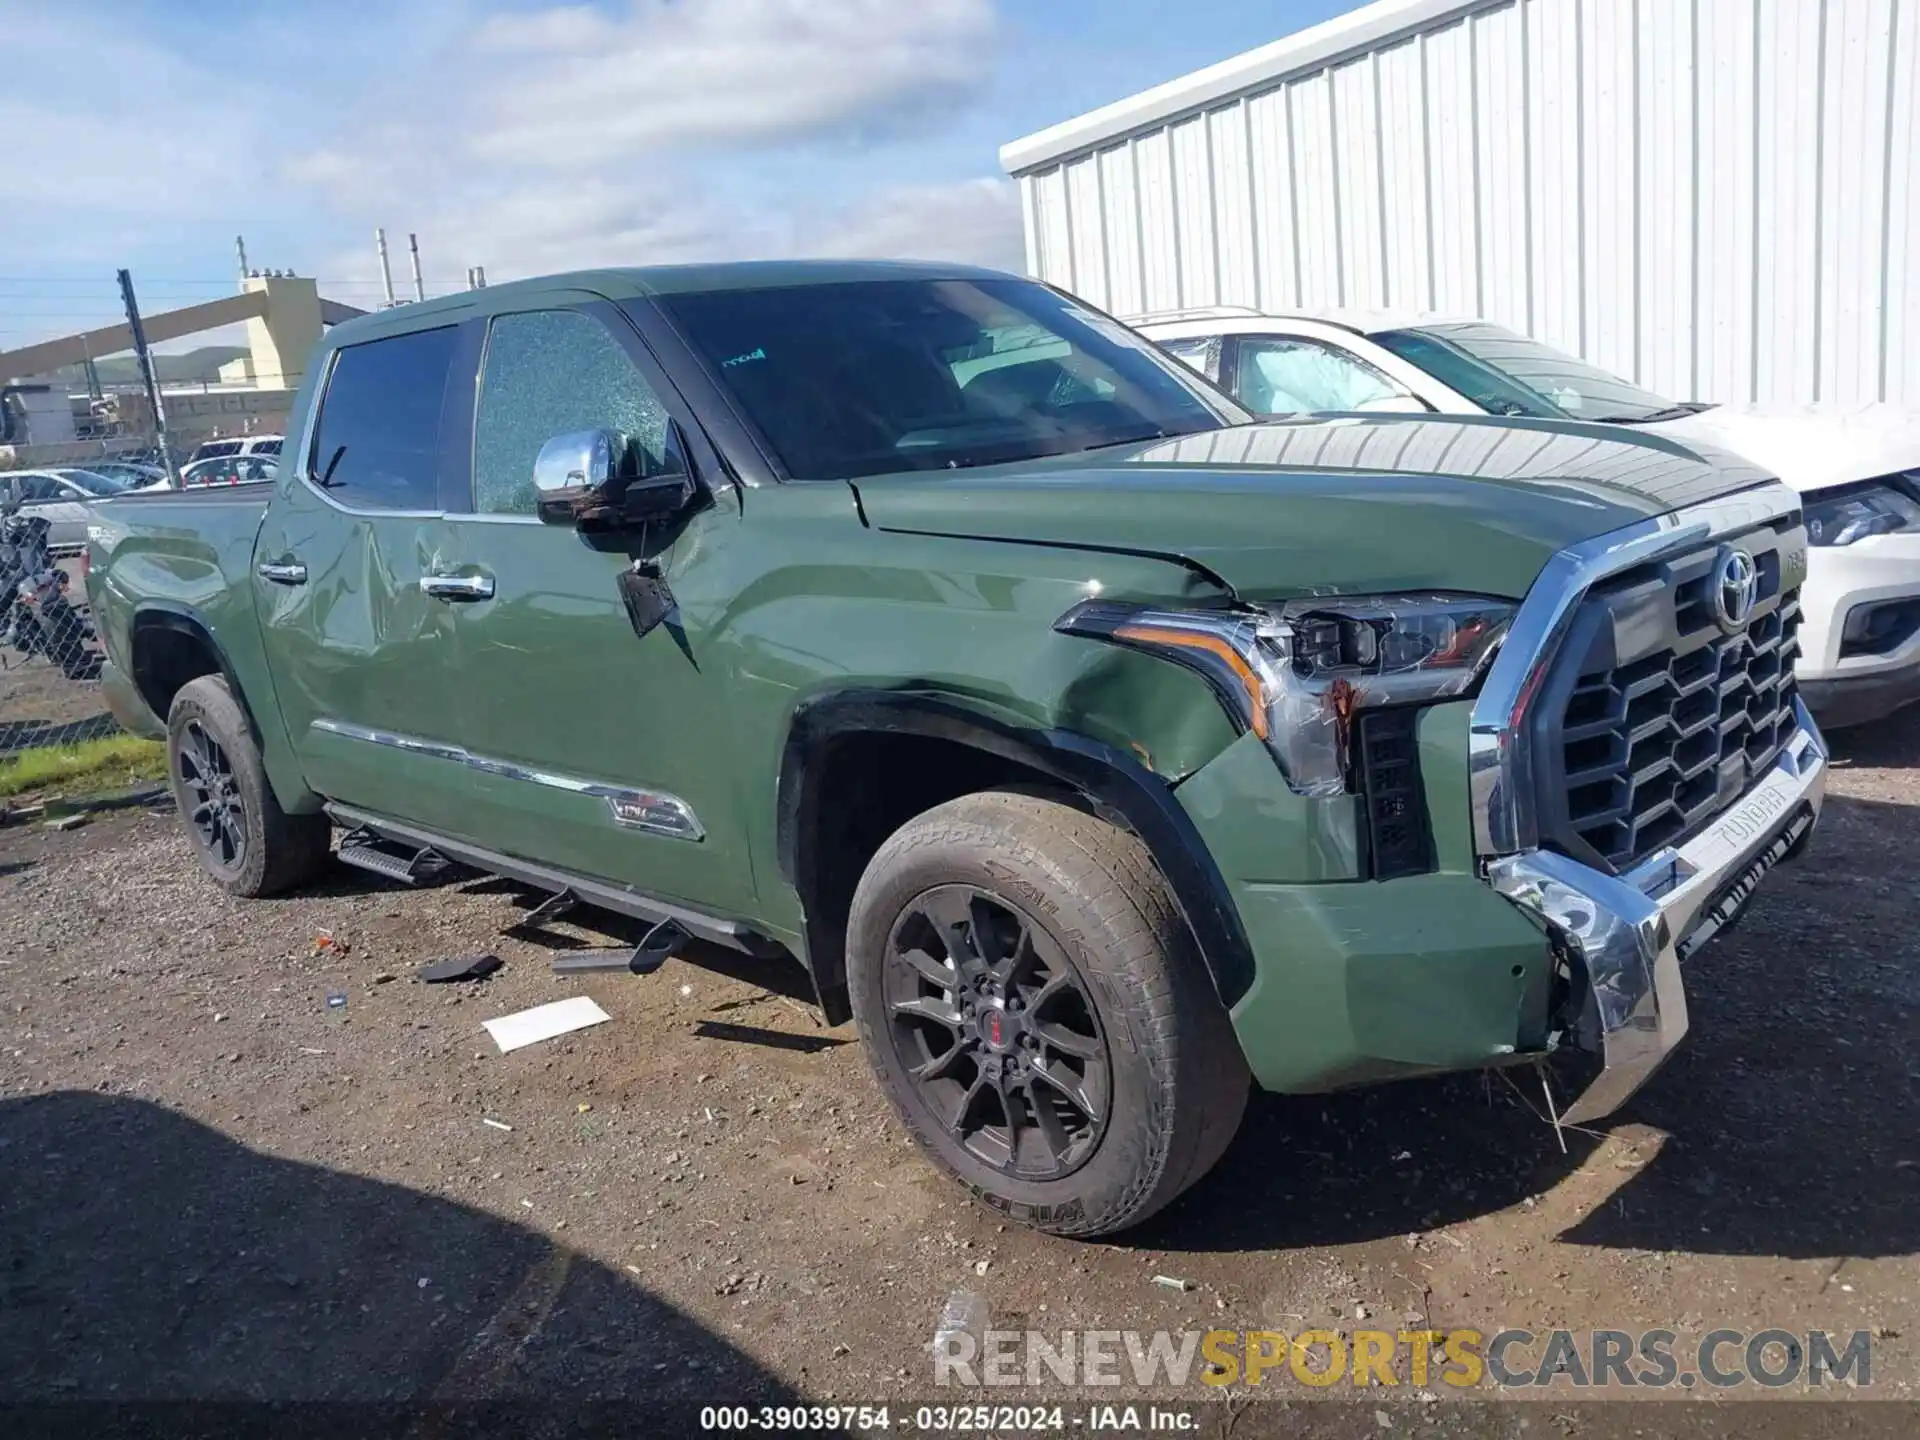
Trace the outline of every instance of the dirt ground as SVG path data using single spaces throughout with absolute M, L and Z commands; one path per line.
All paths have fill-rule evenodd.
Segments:
M 74 831 L 0 831 L 0 1401 L 149 1397 L 410 1400 L 559 1396 L 640 1402 L 686 1420 L 701 1403 L 970 1401 L 932 1388 L 928 1342 L 944 1300 L 962 1287 L 986 1296 L 997 1329 L 1599 1328 L 1871 1331 L 1873 1385 L 1812 1404 L 1750 1406 L 1753 1386 L 1670 1408 L 1508 1403 L 1469 1409 L 1409 1387 L 1362 1392 L 1327 1411 L 1189 1403 L 1211 1433 L 1467 1434 L 1914 1433 L 1914 1407 L 1857 1404 L 1862 1394 L 1912 1402 L 1920 1376 L 1920 986 L 1912 870 L 1920 816 L 1920 714 L 1861 736 L 1841 736 L 1825 822 L 1808 856 L 1772 876 L 1740 927 L 1689 967 L 1693 1034 L 1625 1113 L 1559 1148 L 1520 1090 L 1475 1075 L 1324 1098 L 1257 1097 L 1223 1165 L 1172 1209 L 1116 1244 L 1067 1243 L 1004 1226 L 932 1171 L 892 1125 L 851 1033 L 815 1024 L 798 973 L 705 950 L 652 976 L 552 977 L 552 950 L 597 938 L 569 923 L 543 936 L 501 933 L 537 898 L 492 880 L 405 892 L 346 869 L 297 899 L 239 903 L 202 878 L 170 814 L 123 813 Z M 576 993 L 594 996 L 612 1022 L 502 1057 L 480 1020 Z M 506 969 L 481 985 L 427 987 L 410 978 L 420 963 L 483 949 Z

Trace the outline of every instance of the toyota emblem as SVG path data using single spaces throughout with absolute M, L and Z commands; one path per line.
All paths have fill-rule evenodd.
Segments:
M 1711 584 L 1711 595 L 1717 622 L 1726 633 L 1733 634 L 1744 628 L 1751 616 L 1758 588 L 1758 573 L 1752 556 L 1743 550 L 1725 546 L 1716 559 Z

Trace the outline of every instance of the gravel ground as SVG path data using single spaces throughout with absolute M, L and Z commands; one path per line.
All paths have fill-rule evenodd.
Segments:
M 1771 877 L 1740 927 L 1691 966 L 1692 1037 L 1626 1113 L 1559 1146 L 1518 1089 L 1473 1075 L 1320 1099 L 1259 1097 L 1224 1164 L 1176 1206 L 1117 1245 L 1061 1242 L 1003 1226 L 930 1170 L 892 1125 L 851 1034 L 819 1029 L 790 970 L 705 950 L 650 977 L 553 978 L 552 949 L 598 938 L 568 923 L 543 936 L 503 933 L 536 898 L 493 880 L 407 893 L 345 869 L 297 899 L 239 903 L 200 877 L 170 814 L 115 814 L 71 833 L 17 825 L 0 840 L 0 1398 L 495 1398 L 560 1394 L 676 1405 L 786 1398 L 902 1404 L 934 1395 L 926 1345 L 944 1299 L 962 1286 L 986 1296 L 998 1328 L 1531 1328 L 1871 1330 L 1874 1397 L 1913 1400 L 1920 1377 L 1920 1050 L 1910 854 L 1920 793 L 1920 714 L 1858 738 L 1842 736 L 1824 827 L 1807 857 Z M 1614 1433 L 1793 1433 L 1846 1416 L 1849 1433 L 1915 1433 L 1912 1406 L 1740 1404 L 1756 1386 L 1656 1413 L 1639 1406 L 1424 1406 L 1405 1388 L 1362 1394 L 1299 1433 Z M 580 992 L 597 998 L 613 1022 L 502 1057 L 480 1020 Z M 410 978 L 419 963 L 489 949 L 507 968 L 479 986 L 427 987 Z M 1279 1410 L 1198 1406 L 1213 1433 L 1267 1433 Z M 326 1011 L 328 990 L 349 995 L 344 1020 Z

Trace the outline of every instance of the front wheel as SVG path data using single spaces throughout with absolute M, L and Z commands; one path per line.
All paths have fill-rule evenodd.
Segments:
M 962 797 L 916 817 L 881 846 L 858 885 L 850 915 L 847 958 L 854 1009 L 867 1054 L 896 1113 L 926 1152 L 986 1204 L 1024 1223 L 1061 1235 L 1094 1236 L 1137 1224 L 1169 1203 L 1216 1163 L 1240 1122 L 1250 1081 L 1238 1043 L 1165 880 L 1138 838 L 1065 804 L 1026 794 L 990 792 Z
M 183 685 L 170 706 L 168 718 L 168 761 L 174 799 L 188 836 L 202 864 L 212 878 L 233 894 L 250 897 L 276 894 L 296 886 L 317 872 L 327 861 L 331 835 L 330 823 L 323 814 L 300 815 L 283 812 L 270 786 L 246 716 L 221 676 L 204 676 Z

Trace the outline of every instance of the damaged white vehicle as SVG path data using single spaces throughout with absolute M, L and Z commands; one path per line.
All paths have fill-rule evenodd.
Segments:
M 1346 312 L 1275 316 L 1237 308 L 1138 317 L 1130 323 L 1260 414 L 1397 411 L 1524 416 L 1627 425 L 1729 450 L 1786 481 L 1802 494 L 1811 548 L 1796 669 L 1802 696 L 1824 726 L 1838 728 L 1874 721 L 1920 698 L 1920 414 L 1885 405 L 1780 409 L 1673 402 L 1581 360 L 1484 320 Z

